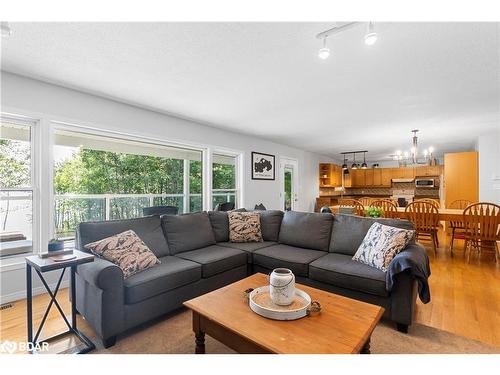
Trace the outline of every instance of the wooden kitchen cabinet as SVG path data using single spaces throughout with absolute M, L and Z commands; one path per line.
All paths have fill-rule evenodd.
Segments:
M 365 171 L 367 170 L 359 169 L 352 169 L 350 170 L 351 178 L 351 183 L 352 187 L 362 187 L 366 186 L 365 177 Z
M 442 174 L 442 170 L 443 170 L 442 166 L 436 165 L 438 166 L 428 166 L 416 167 L 415 170 L 415 177 L 439 176 Z
M 393 179 L 410 179 L 415 177 L 415 172 L 413 167 L 401 167 L 399 168 L 388 168 L 391 170 L 392 178 Z
M 444 155 L 444 191 L 445 207 L 448 208 L 452 201 L 464 199 L 473 202 L 477 202 L 479 198 L 478 165 L 478 152 L 471 152 L 449 153 Z
M 382 169 L 375 168 L 377 169 L 372 169 L 373 175 L 373 186 L 382 186 Z
M 416 177 L 430 177 L 441 176 L 443 173 L 443 166 L 422 166 L 420 167 L 381 168 L 355 169 L 349 169 L 349 174 L 344 176 L 344 186 L 348 188 L 351 187 L 355 188 L 372 187 L 392 187 L 392 179 L 412 179 Z M 320 187 L 329 188 L 338 187 L 342 186 L 342 179 L 343 171 L 340 165 L 329 163 L 321 163 L 319 167 L 319 177 Z
M 342 167 L 331 163 L 320 163 L 319 168 L 319 187 L 337 187 L 342 185 Z
M 392 169 L 388 168 L 382 168 L 380 169 L 381 175 L 381 186 L 387 187 L 391 187 L 392 183 Z
M 366 169 L 364 170 L 365 176 L 365 186 L 369 187 L 374 186 L 375 186 L 374 181 L 374 170 L 372 169 Z

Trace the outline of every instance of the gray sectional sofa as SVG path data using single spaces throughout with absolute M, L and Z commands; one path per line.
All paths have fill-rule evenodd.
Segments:
M 427 255 L 420 245 L 412 243 L 393 260 L 394 266 L 386 273 L 351 259 L 374 220 L 402 228 L 412 228 L 412 224 L 405 220 L 373 219 L 354 216 L 267 210 L 260 211 L 263 243 L 229 243 L 228 213 L 218 211 L 172 216 L 155 216 L 126 220 L 81 223 L 77 230 L 76 247 L 84 252 L 86 244 L 132 228 L 161 261 L 158 265 L 125 279 L 120 268 L 108 261 L 98 258 L 92 263 L 78 266 L 76 281 L 77 308 L 102 339 L 105 347 L 113 346 L 117 335 L 133 327 L 181 307 L 184 301 L 231 283 L 255 272 L 269 273 L 276 267 L 290 268 L 295 274 L 298 282 L 371 303 L 384 306 L 386 317 L 397 323 L 398 330 L 405 331 L 412 322 L 417 292 L 427 290 L 426 277 L 430 274 Z

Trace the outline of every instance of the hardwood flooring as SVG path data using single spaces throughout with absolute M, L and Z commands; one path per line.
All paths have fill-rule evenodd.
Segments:
M 429 254 L 432 274 L 429 280 L 431 292 L 431 302 L 425 305 L 418 300 L 415 318 L 416 322 L 500 347 L 500 264 L 495 264 L 494 255 L 485 253 L 479 260 L 477 256 L 472 256 L 469 265 L 465 260 L 462 241 L 456 241 L 454 258 L 449 255 L 449 239 L 441 230 L 440 235 L 440 244 L 437 257 L 433 254 L 431 245 L 424 242 Z M 22 341 L 26 340 L 26 300 L 20 300 L 12 303 L 13 307 L 0 310 L 0 340 Z M 56 309 L 52 308 L 42 333 L 42 337 L 48 337 L 64 330 L 65 326 Z M 34 297 L 33 310 L 34 320 L 38 326 L 50 297 L 45 294 Z M 59 291 L 58 301 L 69 316 L 70 308 L 67 289 Z M 67 340 L 60 342 L 58 351 L 74 345 L 74 340 Z M 79 316 L 78 324 L 82 327 L 87 323 Z

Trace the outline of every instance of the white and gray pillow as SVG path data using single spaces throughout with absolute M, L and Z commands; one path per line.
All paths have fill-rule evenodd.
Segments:
M 376 268 L 386 272 L 389 264 L 395 256 L 405 248 L 413 239 L 415 235 L 415 231 L 402 229 L 385 225 L 375 222 L 370 228 L 365 236 L 363 241 L 354 255 L 352 259 Z

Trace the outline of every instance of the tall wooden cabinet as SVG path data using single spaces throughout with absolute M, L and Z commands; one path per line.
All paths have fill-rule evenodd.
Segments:
M 477 202 L 479 198 L 478 152 L 471 152 L 449 153 L 444 155 L 444 194 L 445 206 L 447 209 L 454 200 L 465 199 L 473 202 Z

